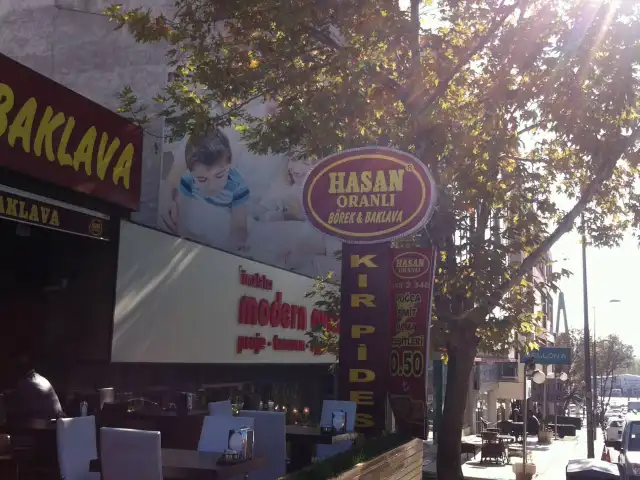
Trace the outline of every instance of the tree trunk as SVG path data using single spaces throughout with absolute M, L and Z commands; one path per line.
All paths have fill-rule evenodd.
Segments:
M 439 480 L 463 480 L 461 465 L 461 439 L 464 415 L 466 409 L 470 376 L 477 349 L 477 344 L 474 327 L 467 326 L 462 328 L 458 328 L 456 332 L 451 332 L 452 343 L 447 347 L 448 359 L 446 392 L 443 412 L 440 424 L 442 428 L 438 432 L 437 467 L 437 476 Z

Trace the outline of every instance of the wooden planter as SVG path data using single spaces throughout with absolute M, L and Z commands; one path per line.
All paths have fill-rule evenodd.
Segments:
M 423 448 L 423 441 L 420 439 L 413 439 L 407 443 L 389 451 L 382 455 L 362 463 L 355 467 L 329 480 L 356 480 L 360 479 L 365 480 L 373 479 L 380 480 L 388 479 L 421 480 L 422 476 Z

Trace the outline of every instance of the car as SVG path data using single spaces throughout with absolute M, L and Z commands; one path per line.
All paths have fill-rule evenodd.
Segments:
M 624 426 L 624 420 L 620 417 L 613 417 L 608 420 L 606 427 L 604 431 L 605 443 L 607 445 L 611 445 L 620 443 L 622 439 L 623 430 Z
M 629 480 L 640 478 L 640 415 L 631 413 L 623 420 L 624 426 L 620 444 L 613 445 L 621 452 L 618 458 L 618 463 L 622 474 L 621 478 Z

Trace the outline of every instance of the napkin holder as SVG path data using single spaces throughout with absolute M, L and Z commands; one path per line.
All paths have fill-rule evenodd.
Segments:
M 254 446 L 254 432 L 253 428 L 247 427 L 243 427 L 235 429 L 229 431 L 229 437 L 227 450 L 235 452 L 237 455 L 237 461 L 243 461 L 250 460 L 253 458 Z
M 337 435 L 346 433 L 347 421 L 347 413 L 343 410 L 337 410 L 332 412 L 332 419 L 331 424 L 333 431 L 333 433 Z

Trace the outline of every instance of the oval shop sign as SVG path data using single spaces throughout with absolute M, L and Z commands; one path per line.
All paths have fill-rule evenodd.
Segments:
M 411 234 L 426 224 L 433 212 L 436 200 L 436 188 L 431 174 L 425 165 L 412 155 L 394 149 L 379 147 L 366 147 L 339 152 L 325 158 L 309 172 L 303 187 L 303 206 L 310 223 L 320 231 L 348 243 L 375 243 L 388 241 Z
M 399 279 L 411 280 L 419 278 L 430 272 L 431 260 L 424 253 L 411 251 L 398 254 L 393 258 L 392 263 L 393 272 Z

